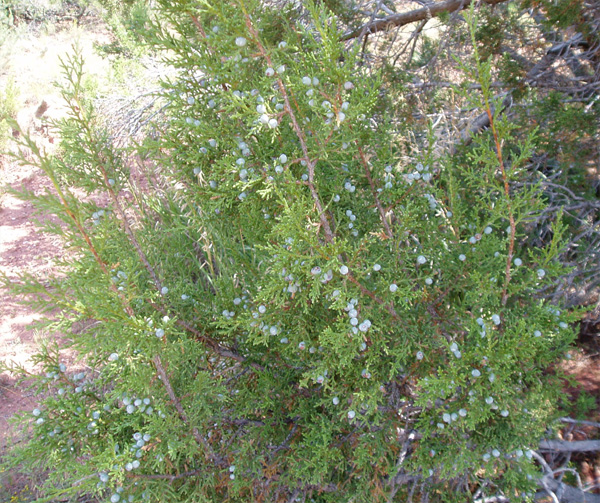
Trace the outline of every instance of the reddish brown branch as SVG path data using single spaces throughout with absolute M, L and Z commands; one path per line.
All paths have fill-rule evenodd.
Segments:
M 308 167 L 308 186 L 319 215 L 320 224 L 324 231 L 326 241 L 331 244 L 334 239 L 334 234 L 332 230 L 319 195 L 314 184 L 315 176 L 315 163 L 310 156 L 305 135 L 296 118 L 285 86 L 282 80 L 278 77 L 277 82 L 285 104 L 285 110 L 289 116 L 294 130 L 300 142 L 304 158 Z M 260 41 L 259 35 L 252 23 L 248 15 L 246 15 L 246 24 L 248 29 L 258 46 L 260 53 L 266 60 L 269 66 L 273 66 L 269 55 Z
M 401 318 L 397 313 L 394 308 L 392 304 L 386 304 L 383 300 L 378 297 L 372 292 L 361 284 L 351 273 L 348 273 L 347 278 L 354 284 L 359 288 L 362 294 L 369 297 L 378 304 L 384 307 L 395 319 L 400 320 Z
M 171 384 L 170 380 L 162 363 L 160 356 L 156 355 L 153 360 L 154 365 L 171 401 L 176 409 L 180 418 L 187 426 L 191 427 L 193 436 L 197 443 L 205 448 L 205 456 L 216 465 L 224 465 L 224 461 L 219 457 L 217 456 L 208 442 L 199 432 L 197 428 L 191 424 L 184 409 Z
M 511 267 L 514 250 L 516 229 L 510 196 L 510 189 L 502 155 L 502 147 L 496 129 L 490 104 L 486 97 L 486 110 L 496 147 L 496 153 L 501 171 L 505 195 L 507 200 L 507 207 L 510 226 L 510 230 L 509 247 L 505 270 L 505 278 L 502 295 L 502 305 L 505 306 L 508 298 L 508 288 L 511 278 Z
M 202 26 L 197 17 L 192 14 L 190 14 L 190 16 L 193 22 L 198 29 L 198 30 L 203 38 L 206 38 L 206 33 Z
M 386 230 L 388 238 L 391 239 L 393 238 L 393 234 L 388 222 L 385 216 L 385 212 L 380 202 L 377 194 L 377 190 L 372 179 L 368 163 L 363 151 L 360 145 L 357 145 L 362 164 L 364 168 L 367 179 L 371 188 L 372 194 L 375 201 L 376 206 L 379 212 L 382 223 Z
M 145 268 L 151 276 L 157 290 L 161 292 L 162 285 L 154 269 L 148 260 L 130 226 L 125 213 L 117 197 L 116 193 L 109 182 L 108 175 L 101 159 L 98 159 L 98 166 L 102 174 L 109 194 L 121 219 L 124 229 L 135 249 L 137 254 Z
M 136 479 L 159 480 L 165 480 L 172 481 L 197 475 L 203 471 L 202 467 L 197 469 L 188 471 L 180 473 L 176 475 L 162 474 L 151 474 L 131 475 L 127 474 L 126 477 Z
M 179 326 L 196 337 L 196 340 L 200 341 L 205 344 L 217 354 L 225 358 L 229 358 L 241 362 L 246 361 L 246 358 L 229 348 L 222 346 L 215 340 L 207 336 L 199 330 L 185 321 L 177 318 L 174 323 Z M 152 307 L 163 314 L 168 316 L 168 313 L 165 308 L 153 302 L 149 302 Z M 249 365 L 258 370 L 264 370 L 264 367 L 254 362 Z

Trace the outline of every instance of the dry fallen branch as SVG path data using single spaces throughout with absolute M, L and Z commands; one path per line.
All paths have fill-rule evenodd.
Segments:
M 382 31 L 386 31 L 392 28 L 401 26 L 435 17 L 443 13 L 450 13 L 468 8 L 471 4 L 471 0 L 448 0 L 444 2 L 434 3 L 425 7 L 418 9 L 389 16 L 388 17 L 371 21 L 362 26 L 343 35 L 340 40 L 346 41 L 353 39 L 364 34 L 373 34 Z M 483 0 L 483 4 L 494 5 L 508 0 Z
M 559 421 L 570 424 L 576 424 L 590 426 L 598 428 L 600 428 L 600 423 L 591 421 L 583 420 L 578 420 L 567 417 L 561 417 Z
M 592 452 L 596 451 L 600 452 L 600 440 L 571 441 L 553 440 L 545 440 L 540 443 L 540 451 L 569 452 Z
M 580 489 L 569 486 L 558 481 L 552 478 L 544 478 L 544 481 L 547 488 L 555 494 L 560 494 L 560 503 L 600 503 L 600 495 L 586 492 Z M 548 494 L 544 491 L 541 491 L 535 494 L 535 499 L 540 499 L 547 498 Z

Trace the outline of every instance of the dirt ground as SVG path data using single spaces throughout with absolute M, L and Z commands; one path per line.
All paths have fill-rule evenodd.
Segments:
M 11 80 L 19 91 L 17 120 L 21 128 L 29 133 L 42 148 L 52 151 L 59 141 L 44 123 L 48 119 L 57 119 L 64 115 L 60 97 L 52 82 L 60 78 L 60 59 L 73 52 L 74 45 L 78 46 L 84 56 L 87 70 L 94 76 L 108 73 L 108 63 L 94 51 L 94 42 L 107 43 L 111 40 L 108 31 L 97 19 L 91 18 L 78 27 L 72 25 L 56 26 L 42 35 L 33 31 L 27 33 L 3 52 L 4 63 L 0 68 L 0 90 Z M 7 187 L 18 190 L 24 189 L 40 195 L 51 187 L 40 169 L 19 165 L 3 154 L 0 158 L 0 274 L 17 281 L 20 274 L 27 273 L 42 279 L 55 273 L 54 259 L 62 253 L 60 237 L 40 233 L 40 222 L 52 217 L 35 214 L 32 203 L 23 201 L 6 191 Z M 0 288 L 0 362 L 21 365 L 29 371 L 35 371 L 30 357 L 37 352 L 39 340 L 46 334 L 36 332 L 28 326 L 42 316 L 22 304 L 5 289 Z M 13 378 L 6 373 L 0 373 L 0 458 L 11 437 L 19 434 L 8 421 L 16 412 L 34 409 L 36 400 L 21 387 L 16 386 Z M 36 117 L 36 111 L 48 107 L 41 118 Z M 65 355 L 65 361 L 73 360 L 73 355 Z M 17 147 L 12 144 L 9 148 L 14 151 Z

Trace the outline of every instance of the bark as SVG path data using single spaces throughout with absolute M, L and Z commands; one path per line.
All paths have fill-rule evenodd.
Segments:
M 342 36 L 341 40 L 345 41 L 350 40 L 363 35 L 376 33 L 380 31 L 386 31 L 392 28 L 402 26 L 434 17 L 444 13 L 449 13 L 466 9 L 471 4 L 472 0 L 447 0 L 443 2 L 434 3 L 429 6 L 414 10 L 400 13 L 369 22 L 358 28 Z M 504 2 L 509 0 L 483 0 L 484 4 L 493 5 Z
M 571 441 L 553 440 L 545 440 L 540 443 L 539 449 L 542 451 L 549 451 L 566 453 L 569 452 L 592 452 L 596 451 L 600 452 L 600 440 Z
M 576 488 L 563 484 L 556 480 L 551 478 L 545 478 L 545 485 L 558 496 L 561 503 L 600 503 L 600 495 L 591 493 L 588 493 Z M 536 494 L 535 500 L 549 497 L 545 491 L 541 491 Z

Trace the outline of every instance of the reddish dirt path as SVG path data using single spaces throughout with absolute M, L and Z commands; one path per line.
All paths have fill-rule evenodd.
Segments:
M 21 275 L 28 274 L 42 281 L 56 273 L 55 259 L 63 253 L 61 237 L 41 232 L 41 226 L 44 220 L 56 221 L 55 217 L 37 213 L 31 202 L 22 200 L 10 193 L 4 193 L 0 201 L 0 274 L 5 275 L 10 281 L 19 282 Z M 30 358 L 39 351 L 39 342 L 48 335 L 32 329 L 31 324 L 49 315 L 38 313 L 7 289 L 0 287 L 0 362 L 9 365 L 17 365 L 32 373 L 37 371 Z M 17 412 L 32 410 L 37 402 L 36 397 L 26 391 L 26 386 L 17 386 L 14 377 L 6 372 L 0 373 L 0 455 L 9 445 L 13 436 L 20 434 L 9 423 L 10 418 Z M 0 157 L 4 186 L 16 190 L 26 190 L 38 195 L 51 189 L 51 184 L 41 170 L 28 166 L 21 166 L 5 157 Z M 49 144 L 50 137 L 41 130 L 33 132 L 40 144 Z M 65 353 L 65 363 L 73 363 L 74 355 Z
M 60 59 L 73 52 L 73 46 L 78 45 L 85 59 L 85 71 L 92 75 L 107 76 L 109 63 L 101 58 L 94 49 L 94 42 L 109 43 L 110 37 L 106 28 L 95 18 L 88 18 L 85 26 L 61 30 L 59 26 L 50 34 L 29 34 L 13 44 L 7 63 L 0 68 L 0 87 L 4 87 L 10 79 L 19 91 L 17 120 L 22 129 L 28 132 L 40 147 L 52 151 L 58 142 L 43 124 L 43 120 L 61 118 L 65 112 L 61 105 L 61 99 L 52 83 L 61 77 Z M 23 201 L 3 189 L 7 187 L 18 190 L 24 189 L 40 195 L 52 186 L 41 170 L 28 166 L 21 166 L 6 156 L 0 156 L 0 274 L 16 281 L 20 274 L 28 273 L 41 280 L 50 276 L 55 270 L 54 260 L 62 251 L 60 237 L 41 233 L 39 221 L 50 218 L 46 215 L 36 216 L 32 202 Z M 38 340 L 46 335 L 34 332 L 29 325 L 42 316 L 23 304 L 9 292 L 0 286 L 0 363 L 22 365 L 29 371 L 34 370 L 30 359 L 38 350 Z M 10 436 L 18 433 L 7 422 L 16 412 L 34 409 L 36 399 L 20 387 L 15 386 L 14 378 L 7 373 L 0 372 L 0 457 L 7 446 Z M 49 106 L 42 119 L 36 118 L 36 111 L 43 100 Z M 73 360 L 73 356 L 66 355 L 66 364 Z M 9 146 L 13 152 L 18 147 Z
M 39 278 L 44 278 L 53 270 L 53 259 L 61 250 L 58 238 L 41 233 L 34 217 L 34 209 L 32 203 L 19 200 L 12 195 L 5 194 L 0 209 L 0 272 L 15 281 L 20 273 L 27 272 Z M 29 358 L 38 350 L 35 334 L 29 327 L 31 323 L 39 319 L 40 315 L 34 312 L 30 308 L 19 303 L 17 298 L 5 289 L 0 289 L 0 361 L 22 365 L 29 370 L 34 370 Z M 6 374 L 0 374 L 0 449 L 10 431 L 6 421 L 17 411 L 33 408 L 35 399 L 14 386 L 14 379 Z M 16 188 L 24 187 L 36 193 L 42 193 L 45 189 L 45 181 L 36 170 L 22 168 L 10 163 L 5 163 L 4 174 L 7 185 Z

